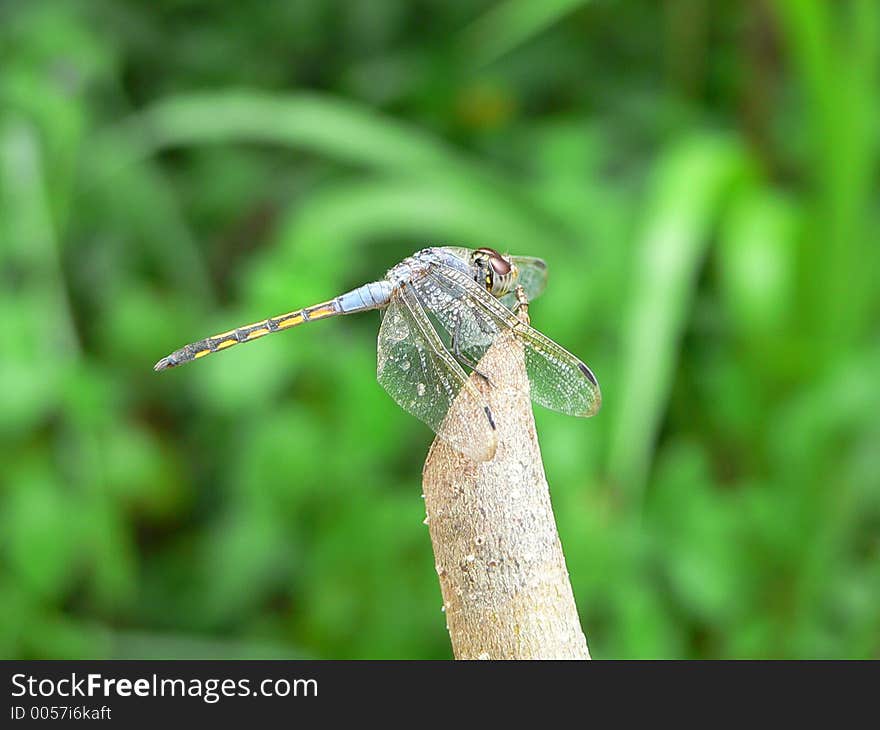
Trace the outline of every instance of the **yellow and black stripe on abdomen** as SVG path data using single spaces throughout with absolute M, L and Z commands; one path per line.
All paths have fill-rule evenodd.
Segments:
M 189 344 L 157 362 L 153 369 L 158 371 L 173 367 L 205 356 L 209 354 L 227 349 L 235 345 L 252 341 L 271 333 L 285 330 L 306 322 L 342 313 L 335 299 L 322 303 L 247 325 Z

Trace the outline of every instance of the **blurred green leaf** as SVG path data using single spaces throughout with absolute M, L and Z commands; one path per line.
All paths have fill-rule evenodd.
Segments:
M 527 0 L 501 0 L 463 32 L 462 44 L 467 54 L 471 56 L 475 65 L 482 65 L 491 63 L 512 50 L 582 6 L 587 4 L 590 0 L 546 0 L 541 3 L 534 3 Z
M 729 140 L 708 137 L 689 140 L 671 150 L 657 172 L 635 264 L 628 318 L 624 326 L 622 355 L 625 369 L 620 380 L 609 459 L 609 471 L 631 496 L 638 497 L 645 480 L 656 435 L 665 409 L 680 342 L 713 223 L 726 193 L 745 168 L 741 150 Z

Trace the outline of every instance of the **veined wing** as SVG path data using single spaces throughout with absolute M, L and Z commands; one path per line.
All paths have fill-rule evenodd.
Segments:
M 530 379 L 531 398 L 536 402 L 553 410 L 576 416 L 593 416 L 601 405 L 601 393 L 594 375 L 584 363 L 552 340 L 520 320 L 507 307 L 464 274 L 446 267 L 434 266 L 413 283 L 423 304 L 449 334 L 455 350 L 471 361 L 478 361 L 500 332 L 512 330 L 524 349 L 526 368 Z
M 382 320 L 378 340 L 377 380 L 401 407 L 424 422 L 455 449 L 477 461 L 485 461 L 493 458 L 497 444 L 497 437 L 491 412 L 484 399 L 457 361 L 446 349 L 409 285 L 402 285 L 394 294 Z
M 534 301 L 544 290 L 547 280 L 547 266 L 543 259 L 526 256 L 510 256 L 511 260 L 519 272 L 517 283 L 522 286 L 529 302 Z M 501 298 L 502 303 L 509 309 L 513 309 L 516 302 L 515 292 L 511 292 Z

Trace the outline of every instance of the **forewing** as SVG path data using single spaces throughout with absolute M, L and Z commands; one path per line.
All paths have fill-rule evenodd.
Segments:
M 421 420 L 455 449 L 477 461 L 486 461 L 494 456 L 497 440 L 494 422 L 488 406 L 482 396 L 458 363 L 446 349 L 414 294 L 406 284 L 396 291 L 385 313 L 379 333 L 377 373 L 378 381 L 402 408 Z
M 516 332 L 517 337 L 524 347 L 526 367 L 530 383 L 532 399 L 548 408 L 574 416 L 587 417 L 594 415 L 601 405 L 601 392 L 594 374 L 586 364 L 552 340 L 530 326 L 521 323 Z
M 523 346 L 530 385 L 530 396 L 536 402 L 550 409 L 577 416 L 592 416 L 601 405 L 601 393 L 594 375 L 584 363 L 552 340 L 520 320 L 502 303 L 465 275 L 445 267 L 436 266 L 430 268 L 424 277 L 413 282 L 426 307 L 458 345 L 458 350 L 470 360 L 478 361 L 501 331 L 511 330 Z
M 524 256 L 512 256 L 511 261 L 517 267 L 519 274 L 517 282 L 524 290 L 529 302 L 534 301 L 544 290 L 547 280 L 547 267 L 545 262 L 540 258 Z M 511 310 L 516 302 L 516 293 L 512 292 L 501 298 L 502 303 Z

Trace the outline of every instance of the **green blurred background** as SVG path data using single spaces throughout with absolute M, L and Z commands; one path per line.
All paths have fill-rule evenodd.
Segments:
M 547 292 L 532 308 L 533 323 L 591 363 L 603 386 L 604 410 L 588 421 L 535 412 L 561 536 L 587 640 L 595 657 L 880 657 L 880 293 L 877 282 L 880 7 L 875 0 L 618 1 L 608 0 L 300 0 L 289 2 L 5 1 L 0 7 L 0 656 L 9 658 L 184 657 L 446 658 L 451 656 L 420 494 L 421 468 L 432 434 L 394 404 L 375 381 L 375 314 L 322 322 L 157 376 L 151 366 L 161 355 L 194 339 L 324 299 L 378 276 L 409 252 L 430 244 L 485 245 L 546 258 L 551 271 Z

